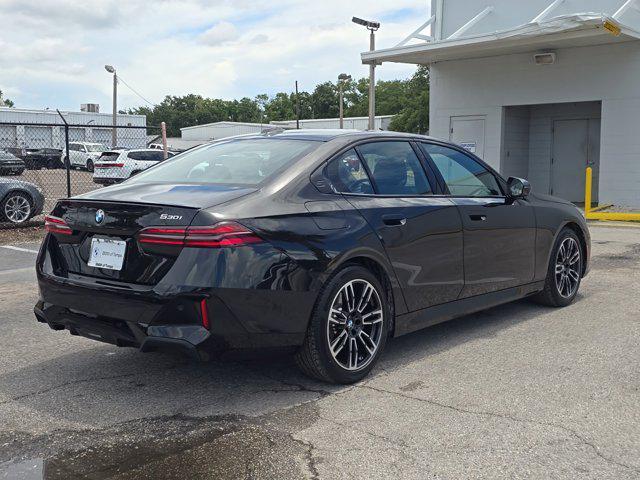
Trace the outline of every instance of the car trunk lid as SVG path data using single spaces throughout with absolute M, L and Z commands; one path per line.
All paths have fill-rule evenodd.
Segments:
M 57 275 L 78 279 L 85 276 L 111 281 L 142 285 L 155 285 L 168 272 L 182 248 L 154 248 L 138 243 L 137 234 L 143 229 L 149 227 L 188 227 L 201 208 L 225 202 L 246 194 L 248 189 L 218 189 L 217 196 L 211 189 L 207 190 L 209 194 L 205 196 L 202 189 L 185 189 L 186 193 L 182 198 L 176 193 L 169 193 L 171 186 L 153 186 L 137 184 L 137 188 L 115 189 L 108 188 L 72 199 L 59 201 L 51 215 L 60 219 L 72 230 L 71 234 L 54 233 L 48 247 L 57 263 L 54 269 Z M 97 239 L 124 242 L 124 260 L 121 270 L 89 266 L 92 250 L 96 248 Z M 150 201 L 163 199 L 163 204 Z M 127 201 L 120 200 L 126 197 L 131 200 Z

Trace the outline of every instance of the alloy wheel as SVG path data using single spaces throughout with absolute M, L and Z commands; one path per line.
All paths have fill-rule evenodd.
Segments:
M 327 338 L 330 352 L 335 361 L 343 368 L 350 371 L 356 371 L 365 368 L 373 359 L 380 345 L 383 332 L 383 307 L 379 293 L 373 285 L 364 279 L 356 279 L 348 282 L 336 294 L 331 305 L 327 325 Z
M 568 237 L 562 241 L 556 257 L 555 274 L 556 287 L 560 295 L 565 298 L 571 298 L 575 293 L 579 284 L 581 273 L 581 251 L 577 241 L 573 237 Z
M 9 197 L 5 202 L 4 211 L 5 216 L 10 222 L 17 223 L 21 223 L 25 221 L 29 218 L 31 211 L 31 205 L 28 199 L 24 196 L 20 194 L 15 194 Z

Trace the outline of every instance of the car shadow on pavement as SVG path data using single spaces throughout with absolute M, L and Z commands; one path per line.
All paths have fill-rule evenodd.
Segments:
M 97 426 L 154 415 L 247 415 L 254 416 L 286 408 L 325 395 L 336 393 L 348 387 L 324 384 L 308 378 L 299 371 L 290 355 L 215 361 L 200 363 L 182 357 L 164 353 L 141 354 L 135 350 L 97 344 L 81 338 L 82 350 L 30 365 L 0 376 L 0 386 L 4 400 L 0 400 L 0 418 L 6 416 L 9 410 L 26 410 L 55 418 L 58 423 L 70 426 Z M 388 374 L 414 362 L 426 360 L 431 356 L 474 340 L 493 337 L 504 330 L 545 315 L 552 310 L 524 300 L 498 307 L 438 325 L 389 341 L 379 366 L 373 370 L 370 379 L 381 373 Z M 12 419 L 5 419 L 2 424 L 13 425 Z M 67 332 L 51 332 L 52 335 L 63 335 Z M 25 419 L 16 420 L 18 427 Z M 39 422 L 36 417 L 27 421 Z

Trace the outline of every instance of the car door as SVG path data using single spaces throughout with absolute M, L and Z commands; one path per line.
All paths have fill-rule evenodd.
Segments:
M 69 148 L 70 148 L 69 156 L 70 160 L 70 164 L 76 166 L 83 165 L 83 161 L 84 157 L 83 153 L 84 146 L 80 144 L 76 143 L 71 143 Z
M 534 208 L 526 199 L 513 199 L 504 194 L 505 183 L 490 169 L 480 161 L 462 150 L 439 144 L 425 142 L 420 145 L 449 197 L 458 206 L 464 228 L 464 271 L 465 285 L 460 298 L 482 294 L 531 283 L 534 277 L 536 224 Z
M 327 175 L 335 186 L 364 217 L 380 238 L 400 284 L 409 311 L 416 311 L 430 306 L 448 302 L 456 299 L 463 287 L 463 258 L 462 225 L 459 213 L 454 203 L 449 198 L 433 196 L 436 178 L 419 158 L 411 142 L 392 140 L 363 143 L 349 150 L 330 162 Z

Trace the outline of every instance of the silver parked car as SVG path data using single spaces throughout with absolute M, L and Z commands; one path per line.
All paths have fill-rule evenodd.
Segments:
M 0 177 L 0 222 L 9 222 L 15 224 L 23 223 L 42 212 L 44 204 L 44 196 L 41 190 L 35 184 L 24 181 Z

